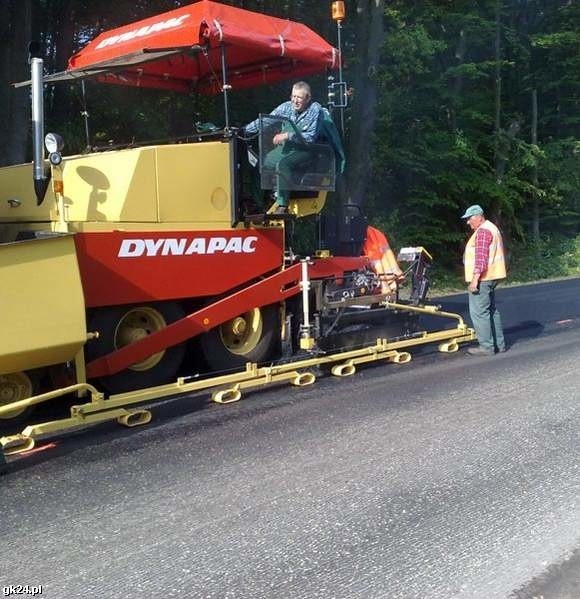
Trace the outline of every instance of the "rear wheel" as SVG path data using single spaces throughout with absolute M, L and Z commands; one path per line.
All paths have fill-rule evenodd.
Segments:
M 103 308 L 96 310 L 90 320 L 89 330 L 99 332 L 99 337 L 87 344 L 87 362 L 122 348 L 165 328 L 169 324 L 184 317 L 184 313 L 180 306 L 174 303 L 161 303 L 157 304 Z M 185 353 L 185 343 L 168 348 L 150 356 L 119 373 L 100 379 L 100 384 L 110 393 L 119 393 L 135 389 L 164 384 L 170 382 L 175 378 Z
M 35 391 L 34 384 L 30 376 L 24 372 L 17 372 L 8 374 L 0 375 L 0 407 L 31 397 Z M 33 408 L 31 407 L 22 407 L 0 414 L 0 423 L 17 423 L 23 421 L 29 415 Z
M 200 345 L 204 358 L 211 370 L 217 371 L 243 367 L 248 362 L 260 362 L 270 359 L 274 354 L 280 337 L 279 322 L 279 311 L 277 306 L 269 306 L 262 308 L 254 308 L 232 319 L 213 329 L 200 337 Z

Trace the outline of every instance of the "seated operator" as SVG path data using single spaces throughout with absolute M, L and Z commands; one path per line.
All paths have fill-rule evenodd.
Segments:
M 311 101 L 311 90 L 309 84 L 303 81 L 293 84 L 291 98 L 277 107 L 269 114 L 288 118 L 296 127 L 300 133 L 302 139 L 295 139 L 297 136 L 294 130 L 283 130 L 273 136 L 273 143 L 276 147 L 267 154 L 264 160 L 264 167 L 275 170 L 279 176 L 280 183 L 276 200 L 275 214 L 283 214 L 288 213 L 289 198 L 289 190 L 292 186 L 292 171 L 299 167 L 308 163 L 311 159 L 311 155 L 308 149 L 308 144 L 313 143 L 317 140 L 322 112 L 322 106 L 317 102 Z M 257 133 L 259 128 L 259 118 L 243 127 L 243 132 L 247 134 Z
M 385 234 L 379 230 L 371 226 L 367 226 L 365 241 L 362 250 L 362 254 L 368 257 L 373 268 L 381 280 L 381 293 L 392 295 L 396 290 L 399 282 L 404 278 L 404 274 L 399 266 Z

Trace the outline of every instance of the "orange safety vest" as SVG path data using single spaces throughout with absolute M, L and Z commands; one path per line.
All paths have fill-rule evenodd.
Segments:
M 502 279 L 506 277 L 506 271 L 505 260 L 502 236 L 498 228 L 490 220 L 486 220 L 479 226 L 488 230 L 492 233 L 492 241 L 489 250 L 488 263 L 487 268 L 481 275 L 480 280 L 485 281 Z M 475 243 L 477 231 L 475 231 L 466 244 L 464 256 L 464 263 L 465 281 L 469 282 L 472 281 L 475 264 Z
M 371 226 L 367 226 L 366 237 L 362 250 L 363 255 L 367 256 L 371 261 L 380 261 L 384 253 L 389 249 L 390 249 L 388 241 L 385 235 L 379 230 Z
M 387 273 L 401 274 L 402 272 L 392 251 L 386 236 L 379 230 L 371 226 L 367 226 L 366 237 L 362 250 L 363 255 L 367 256 L 371 261 L 380 274 L 389 274 Z
M 398 284 L 393 275 L 402 275 L 402 272 L 392 251 L 385 235 L 379 230 L 371 226 L 367 226 L 366 237 L 362 250 L 363 255 L 367 256 L 371 262 L 372 266 L 375 271 L 381 278 L 381 293 L 392 293 L 397 291 Z

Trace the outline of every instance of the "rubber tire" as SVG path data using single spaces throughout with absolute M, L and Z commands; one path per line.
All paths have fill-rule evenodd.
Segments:
M 4 431 L 8 430 L 8 428 L 26 423 L 30 415 L 34 410 L 36 406 L 31 406 L 26 408 L 21 412 L 14 416 L 5 416 L 0 418 L 0 430 Z M 24 374 L 29 380 L 31 391 L 29 397 L 36 395 L 39 391 L 39 377 L 28 371 L 19 374 Z
M 168 324 L 185 317 L 185 313 L 179 305 L 173 302 L 134 305 L 108 307 L 96 309 L 90 319 L 88 331 L 99 331 L 99 338 L 89 341 L 86 346 L 86 362 L 88 363 L 115 350 L 114 338 L 117 326 L 128 312 L 140 308 L 150 308 L 156 310 Z M 166 349 L 165 353 L 159 362 L 147 370 L 133 370 L 129 368 L 110 376 L 99 378 L 96 384 L 111 394 L 121 393 L 137 389 L 166 384 L 174 381 L 183 360 L 186 349 L 186 344 L 182 343 Z
M 262 331 L 260 339 L 252 349 L 243 355 L 232 353 L 224 344 L 220 334 L 220 326 L 199 337 L 199 345 L 204 358 L 209 369 L 217 372 L 243 368 L 249 362 L 263 362 L 272 358 L 277 348 L 280 338 L 279 311 L 277 304 L 261 308 L 262 326 Z

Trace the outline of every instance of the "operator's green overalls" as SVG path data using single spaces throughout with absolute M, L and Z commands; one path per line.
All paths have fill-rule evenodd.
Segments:
M 303 173 L 302 167 L 312 159 L 311 149 L 307 143 L 303 142 L 287 141 L 283 145 L 277 146 L 267 153 L 264 161 L 263 168 L 274 171 L 278 177 L 276 189 L 278 206 L 289 206 L 290 191 L 300 183 L 296 179 Z M 340 137 L 329 111 L 323 106 L 319 126 L 319 135 L 323 143 L 328 143 L 334 149 L 336 160 L 336 170 L 338 176 L 344 172 L 345 164 L 345 155 Z M 258 172 L 255 168 L 251 183 L 251 194 L 254 201 L 259 204 L 263 201 Z M 290 124 L 285 122 L 282 127 L 281 132 L 296 132 Z
M 277 185 L 275 190 L 277 198 L 276 201 L 278 205 L 287 207 L 289 203 L 290 190 L 291 190 L 300 184 L 296 179 L 300 172 L 300 167 L 306 164 L 311 160 L 312 156 L 307 144 L 289 140 L 271 150 L 266 156 L 264 160 L 264 168 L 273 170 L 276 174 Z M 288 124 L 284 122 L 281 133 L 291 133 L 295 130 Z

